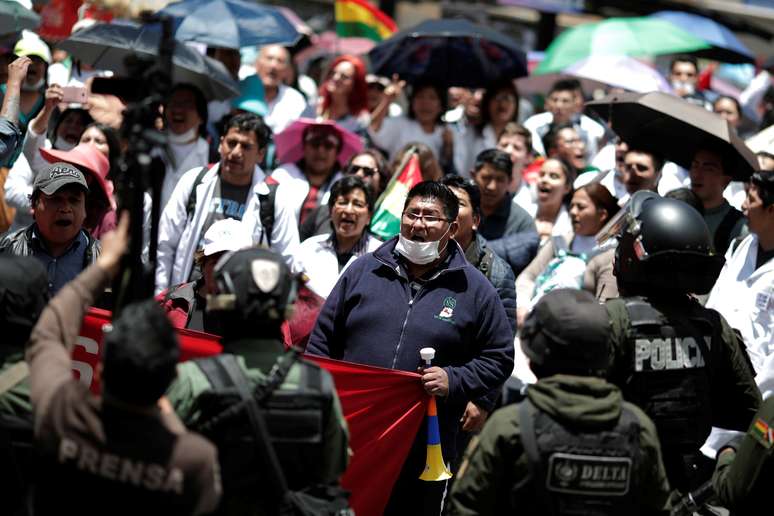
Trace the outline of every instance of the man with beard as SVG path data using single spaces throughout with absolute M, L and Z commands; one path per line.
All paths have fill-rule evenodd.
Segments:
M 89 265 L 96 260 L 100 252 L 99 242 L 91 237 L 83 228 L 83 223 L 86 217 L 86 198 L 89 191 L 84 174 L 70 164 L 59 162 L 53 164 L 36 178 L 31 199 L 34 222 L 29 226 L 8 235 L 0 241 L 0 252 L 21 256 L 33 256 L 40 260 L 46 268 L 48 276 L 48 291 L 53 295 Z
M 455 442 L 460 420 L 468 402 L 499 388 L 509 375 L 513 366 L 512 332 L 497 292 L 487 279 L 468 262 L 454 238 L 458 230 L 459 200 L 448 187 L 432 181 L 424 181 L 410 190 L 402 212 L 400 234 L 373 252 L 358 259 L 344 272 L 323 306 L 307 347 L 309 353 L 359 363 L 413 372 L 420 366 L 419 348 L 433 347 L 436 352 L 432 367 L 419 367 L 424 391 L 438 398 L 438 418 L 444 460 L 453 462 L 457 453 Z M 418 433 L 393 490 L 384 514 L 441 514 L 447 482 L 426 482 L 418 479 L 425 466 L 427 429 L 423 426 Z

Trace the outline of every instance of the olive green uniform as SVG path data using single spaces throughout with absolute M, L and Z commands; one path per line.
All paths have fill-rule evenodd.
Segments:
M 663 334 L 663 344 L 672 344 L 663 349 L 658 359 L 651 355 L 651 365 L 657 361 L 662 370 L 687 378 L 691 375 L 704 379 L 707 393 L 689 392 L 688 388 L 671 391 L 674 404 L 683 403 L 703 421 L 691 419 L 679 444 L 669 444 L 669 438 L 676 438 L 674 429 L 666 430 L 657 416 L 649 412 L 648 401 L 635 401 L 635 392 L 630 392 L 630 381 L 635 375 L 635 361 L 642 361 L 641 350 L 635 344 L 635 330 L 625 304 L 628 300 L 621 298 L 610 300 L 605 303 L 611 322 L 611 336 L 613 363 L 608 376 L 609 381 L 619 386 L 628 400 L 638 403 L 654 421 L 659 429 L 666 468 L 672 487 L 683 490 L 695 488 L 710 477 L 711 470 L 704 471 L 705 465 L 699 450 L 709 434 L 712 426 L 742 431 L 748 427 L 760 403 L 761 395 L 755 382 L 753 370 L 740 339 L 720 314 L 702 306 L 690 296 L 678 294 L 669 299 L 646 299 L 647 303 L 668 319 L 658 328 Z M 681 353 L 671 331 L 685 327 L 700 329 L 695 321 L 705 321 L 712 326 L 712 336 L 707 338 L 708 356 L 699 369 L 689 363 L 695 356 L 689 357 L 685 347 Z M 646 385 L 656 395 L 666 389 L 651 379 Z M 700 471 L 683 463 L 690 454 Z M 686 447 L 687 440 L 691 440 L 690 451 Z M 693 471 L 691 479 L 687 477 L 687 471 Z
M 637 499 L 641 514 L 668 514 L 668 499 L 669 491 L 655 427 L 648 417 L 638 408 L 624 401 L 618 388 L 599 378 L 564 375 L 557 375 L 541 379 L 527 389 L 527 396 L 532 404 L 567 429 L 585 430 L 606 427 L 617 422 L 625 405 L 639 420 L 640 433 L 639 437 L 641 457 L 640 469 L 632 476 L 640 481 L 628 491 Z M 461 467 L 452 490 L 448 515 L 540 514 L 540 510 L 535 509 L 535 489 L 522 489 L 530 475 L 529 463 L 521 439 L 518 405 L 509 405 L 495 412 L 485 426 L 478 441 L 471 446 L 470 454 Z
M 323 436 L 325 462 L 320 469 L 323 477 L 315 480 L 320 483 L 336 483 L 346 468 L 348 461 L 348 430 L 338 397 L 334 395 L 329 417 L 324 421 Z M 179 417 L 188 425 L 197 420 L 196 400 L 200 394 L 212 388 L 208 379 L 194 361 L 178 364 L 178 377 L 169 388 L 167 395 Z M 282 343 L 272 340 L 254 340 L 246 339 L 230 342 L 227 346 L 228 352 L 234 354 L 238 362 L 247 376 L 251 387 L 263 380 L 284 350 Z M 287 376 L 278 390 L 296 390 L 300 382 L 301 365 L 297 362 L 291 368 Z M 325 370 L 324 375 L 330 378 Z
M 32 413 L 32 407 L 30 399 L 29 380 L 28 376 L 21 380 L 8 390 L 0 395 L 0 415 L 5 415 L 21 417 L 31 417 Z M 4 373 L 18 363 L 24 361 L 24 353 L 22 349 L 17 350 L 0 350 L 0 375 Z
M 769 397 L 762 404 L 747 432 L 743 437 L 735 452 L 725 452 L 720 454 L 713 479 L 713 485 L 719 501 L 731 510 L 733 515 L 760 514 L 768 513 L 771 504 L 769 491 L 774 484 L 774 397 Z

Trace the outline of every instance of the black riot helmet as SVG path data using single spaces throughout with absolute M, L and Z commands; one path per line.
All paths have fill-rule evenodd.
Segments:
M 46 270 L 39 260 L 29 256 L 24 257 L 3 255 L 0 259 L 0 326 L 3 330 L 3 344 L 22 348 L 29 338 L 32 329 L 36 323 L 49 298 L 48 281 Z
M 571 374 L 587 376 L 604 376 L 610 364 L 612 354 L 609 347 L 610 323 L 606 309 L 587 291 L 575 289 L 562 288 L 550 291 L 541 298 L 527 317 L 520 330 L 520 340 L 522 349 L 530 361 L 530 366 L 538 378 L 556 374 Z
M 217 294 L 207 297 L 207 311 L 217 315 L 225 337 L 276 336 L 282 322 L 290 316 L 297 291 L 297 281 L 280 255 L 267 249 L 252 248 L 229 253 L 220 258 L 214 269 L 214 277 Z
M 641 191 L 633 194 L 628 207 L 623 210 L 619 222 L 620 231 L 613 272 L 617 278 L 619 289 L 624 295 L 656 295 L 660 297 L 677 293 L 705 294 L 710 291 L 716 280 L 724 263 L 724 258 L 716 254 L 713 248 L 711 235 L 702 215 L 687 203 L 674 199 L 663 198 L 652 192 Z

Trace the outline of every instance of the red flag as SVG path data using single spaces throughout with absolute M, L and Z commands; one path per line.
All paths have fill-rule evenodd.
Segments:
M 318 363 L 332 374 L 350 432 L 350 447 L 353 453 L 349 466 L 342 478 L 342 485 L 351 491 L 351 505 L 357 514 L 382 514 L 390 493 L 425 415 L 429 397 L 424 393 L 418 374 L 344 362 L 312 356 L 306 356 Z M 89 384 L 93 392 L 100 392 L 93 373 L 99 358 L 102 339 L 102 326 L 110 321 L 111 312 L 92 308 L 85 316 L 78 341 L 73 351 L 73 367 L 76 377 Z M 184 329 L 177 330 L 181 349 L 181 360 L 213 355 L 221 351 L 218 337 L 204 333 Z

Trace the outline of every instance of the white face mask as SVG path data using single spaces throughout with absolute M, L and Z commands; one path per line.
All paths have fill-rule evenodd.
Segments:
M 52 146 L 56 149 L 65 151 L 69 151 L 73 149 L 76 145 L 76 143 L 71 143 L 62 137 L 56 136 Z
M 424 265 L 432 262 L 439 258 L 440 254 L 443 250 L 439 250 L 440 239 L 436 241 L 422 242 L 413 241 L 400 234 L 398 242 L 395 247 L 396 251 L 413 264 L 420 265 Z M 447 234 L 451 227 L 450 226 L 441 238 Z
M 695 88 L 694 84 L 688 82 L 682 81 L 674 80 L 670 82 L 672 87 L 676 92 L 678 91 L 683 92 L 684 95 L 691 95 L 695 92 Z
M 41 89 L 45 84 L 45 78 L 40 78 L 37 82 L 33 84 L 29 84 L 28 82 L 24 81 L 21 86 L 21 90 L 27 92 L 37 91 Z
M 170 131 L 167 132 L 168 140 L 169 144 L 179 145 L 191 143 L 197 137 L 198 133 L 198 127 L 194 126 L 189 130 L 185 132 L 180 134 L 176 134 Z

